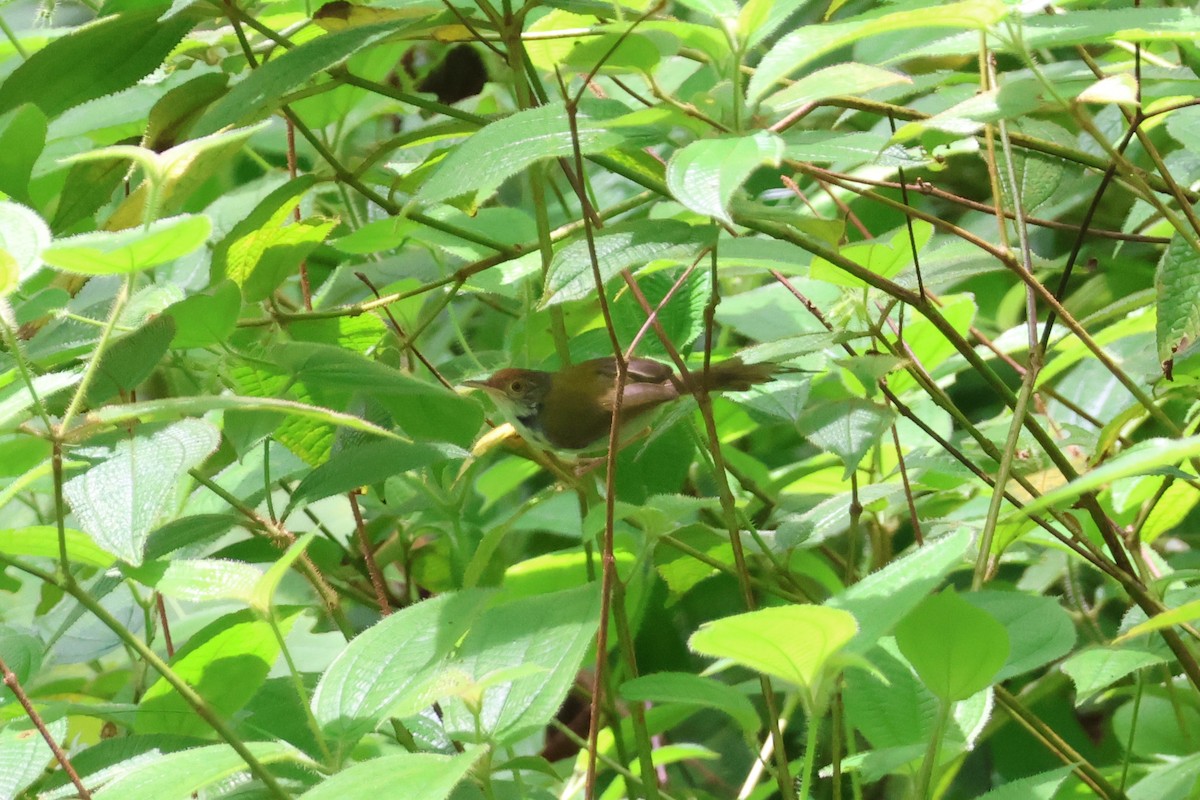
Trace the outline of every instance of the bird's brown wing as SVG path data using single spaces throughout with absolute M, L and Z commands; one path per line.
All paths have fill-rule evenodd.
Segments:
M 632 358 L 627 361 L 627 383 L 664 383 L 669 382 L 674 373 L 671 367 L 655 360 L 642 358 Z M 580 366 L 585 366 L 593 370 L 597 376 L 605 377 L 611 381 L 615 378 L 617 371 L 616 359 L 612 357 L 603 357 L 584 362 Z

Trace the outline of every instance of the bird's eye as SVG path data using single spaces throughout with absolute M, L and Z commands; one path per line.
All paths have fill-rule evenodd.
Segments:
M 509 388 L 512 393 L 523 393 L 526 387 L 524 381 L 518 379 L 511 382 Z

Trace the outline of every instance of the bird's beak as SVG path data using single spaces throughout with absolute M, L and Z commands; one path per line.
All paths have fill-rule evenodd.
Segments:
M 482 389 L 486 390 L 491 388 L 489 384 L 485 381 L 475 380 L 462 381 L 462 385 L 474 389 Z

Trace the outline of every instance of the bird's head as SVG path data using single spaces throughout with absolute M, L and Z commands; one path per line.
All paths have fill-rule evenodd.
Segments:
M 471 380 L 465 381 L 464 385 L 484 390 L 491 396 L 501 410 L 516 419 L 525 419 L 538 414 L 549 390 L 552 377 L 550 373 L 516 368 L 506 368 L 498 371 L 483 381 Z

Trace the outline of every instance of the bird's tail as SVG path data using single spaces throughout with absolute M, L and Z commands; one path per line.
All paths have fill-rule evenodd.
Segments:
M 746 364 L 739 358 L 735 357 L 710 365 L 706 380 L 702 370 L 694 370 L 692 374 L 703 381 L 708 391 L 745 391 L 755 385 L 772 381 L 775 375 L 780 369 L 779 365 L 768 362 Z

